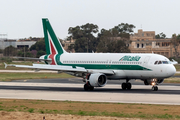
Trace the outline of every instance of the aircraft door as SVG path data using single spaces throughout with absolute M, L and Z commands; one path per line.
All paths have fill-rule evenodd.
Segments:
M 110 68 L 112 63 L 112 61 L 111 60 L 107 60 L 107 62 L 106 67 Z
M 150 56 L 146 56 L 144 60 L 143 65 L 144 67 L 148 67 L 148 63 L 150 58 Z

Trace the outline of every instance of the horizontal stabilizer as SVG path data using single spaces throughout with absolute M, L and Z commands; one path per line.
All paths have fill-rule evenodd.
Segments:
M 36 58 L 24 57 L 14 57 L 12 58 L 19 59 L 26 59 L 31 60 L 44 61 L 51 62 L 53 60 L 49 59 L 44 59 Z

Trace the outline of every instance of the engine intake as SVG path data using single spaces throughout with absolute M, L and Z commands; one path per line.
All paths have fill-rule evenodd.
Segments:
M 89 77 L 89 82 L 91 86 L 96 87 L 101 87 L 105 86 L 105 85 L 107 82 L 106 75 L 105 75 L 101 73 L 93 73 L 95 74 L 91 74 Z

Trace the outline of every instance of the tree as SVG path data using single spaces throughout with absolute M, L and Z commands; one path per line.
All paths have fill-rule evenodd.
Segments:
M 41 38 L 40 40 L 35 43 L 35 44 L 31 46 L 30 51 L 36 50 L 37 52 L 37 53 L 36 57 L 40 57 L 40 56 L 45 54 L 46 52 L 46 50 L 44 38 Z M 33 55 L 34 57 L 34 54 Z
M 3 51 L 4 50 L 0 49 L 0 53 L 3 53 Z
M 112 40 L 107 38 L 109 37 L 106 37 L 106 39 L 105 37 L 103 41 L 102 38 L 98 45 L 97 50 L 98 52 L 102 52 L 117 53 L 130 53 L 130 51 L 124 40 Z
M 74 48 L 76 52 L 89 52 L 96 51 L 97 42 L 98 42 L 95 36 L 93 35 L 96 34 L 98 31 L 98 26 L 93 24 L 88 23 L 86 24 L 81 26 L 71 27 L 68 29 L 68 34 L 70 34 L 69 38 L 70 37 L 73 37 L 71 38 L 76 39 L 75 43 Z
M 70 44 L 68 47 L 68 51 L 72 51 L 71 52 L 74 50 L 74 44 Z
M 176 35 L 177 34 L 173 34 L 172 37 L 171 42 L 175 51 L 175 57 L 177 58 L 179 56 L 178 47 L 180 43 L 180 34 Z
M 3 55 L 6 56 L 16 56 L 17 54 L 17 48 L 16 48 L 11 45 L 7 47 L 6 47 L 3 52 Z
M 134 32 L 133 29 L 136 27 L 132 24 L 124 23 L 122 23 L 118 25 L 113 28 L 114 30 L 115 28 L 118 32 L 118 36 L 124 38 L 128 38 L 129 39 L 130 38 L 130 34 Z
M 46 51 L 45 43 L 44 38 L 41 38 L 40 40 L 35 43 L 35 44 L 30 47 L 30 50 L 37 50 L 37 51 L 41 50 Z
M 123 40 L 119 40 L 117 41 L 112 41 L 111 44 L 108 44 L 108 52 L 113 53 L 130 53 L 130 51 L 128 47 L 129 46 L 126 46 L 125 42 Z
M 100 52 L 130 52 L 130 51 L 126 45 L 130 43 L 130 34 L 133 33 L 133 28 L 135 28 L 135 26 L 131 24 L 123 23 L 119 24 L 119 25 L 114 27 L 114 28 L 107 30 L 103 29 L 102 28 L 101 33 L 98 34 L 99 43 L 97 47 L 97 51 Z
M 38 51 L 36 56 L 39 57 L 46 54 L 46 52 L 42 50 L 40 50 Z
M 163 32 L 154 36 L 156 37 L 154 38 L 159 39 L 165 39 L 166 37 L 166 36 Z

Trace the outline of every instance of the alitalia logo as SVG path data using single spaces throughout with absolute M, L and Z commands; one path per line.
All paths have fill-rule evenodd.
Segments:
M 119 61 L 139 61 L 141 57 L 139 56 L 126 56 L 122 57 Z

